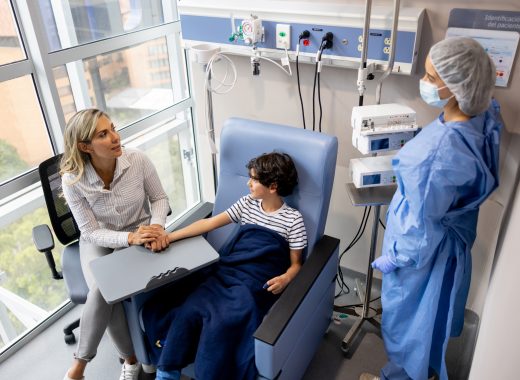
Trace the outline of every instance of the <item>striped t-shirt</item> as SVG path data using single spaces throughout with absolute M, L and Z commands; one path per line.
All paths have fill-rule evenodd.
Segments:
M 249 194 L 241 198 L 226 211 L 231 220 L 236 223 L 247 224 L 254 224 L 268 228 L 278 233 L 288 241 L 290 249 L 296 250 L 305 248 L 307 244 L 307 237 L 302 215 L 299 211 L 288 206 L 284 203 L 279 209 L 273 212 L 266 212 L 262 209 L 261 200 L 253 199 Z

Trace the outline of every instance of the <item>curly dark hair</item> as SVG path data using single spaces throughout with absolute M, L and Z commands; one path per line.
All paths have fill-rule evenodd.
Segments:
M 298 175 L 293 160 L 289 155 L 284 153 L 273 152 L 271 153 L 265 153 L 255 158 L 251 159 L 246 166 L 250 172 L 253 168 L 255 172 L 255 179 L 259 181 L 263 186 L 270 187 L 272 184 L 276 184 L 277 194 L 283 197 L 290 195 L 295 187 L 298 183 Z

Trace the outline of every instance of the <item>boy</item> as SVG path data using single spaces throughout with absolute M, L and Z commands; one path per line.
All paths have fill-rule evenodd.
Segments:
M 248 164 L 250 194 L 241 198 L 227 210 L 213 217 L 201 220 L 168 235 L 170 242 L 208 232 L 232 222 L 241 224 L 241 228 L 231 241 L 220 251 L 221 259 L 215 270 L 186 298 L 175 304 L 165 314 L 157 311 L 158 305 L 151 305 L 152 310 L 145 310 L 144 315 L 146 331 L 151 345 L 158 355 L 156 380 L 180 379 L 180 369 L 194 360 L 197 378 L 211 379 L 222 378 L 256 378 L 252 335 L 275 300 L 300 270 L 302 251 L 308 243 L 302 216 L 298 211 L 286 205 L 282 197 L 290 195 L 298 182 L 297 172 L 290 155 L 273 152 L 252 159 Z

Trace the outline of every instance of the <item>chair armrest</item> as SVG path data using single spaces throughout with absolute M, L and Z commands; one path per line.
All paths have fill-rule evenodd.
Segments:
M 262 341 L 270 345 L 274 345 L 296 311 L 303 301 L 334 252 L 336 252 L 339 245 L 339 240 L 330 236 L 324 235 L 316 244 L 312 252 L 308 257 L 298 274 L 285 290 L 277 301 L 270 310 L 259 327 L 254 334 L 254 338 Z
M 49 227 L 44 224 L 36 226 L 32 229 L 32 238 L 37 250 L 40 252 L 44 253 L 51 250 L 55 248 L 53 237 Z
M 62 272 L 57 271 L 54 259 L 52 255 L 52 250 L 55 246 L 53 237 L 49 227 L 46 225 L 39 225 L 34 227 L 32 231 L 32 235 L 33 241 L 38 251 L 44 253 L 49 267 L 51 271 L 53 279 L 60 280 L 58 279 L 63 279 Z

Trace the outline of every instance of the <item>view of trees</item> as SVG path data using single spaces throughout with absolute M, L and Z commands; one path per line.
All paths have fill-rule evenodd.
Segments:
M 29 165 L 25 161 L 21 159 L 15 147 L 14 147 L 6 141 L 0 139 L 0 182 L 19 174 L 25 170 L 29 168 Z
M 173 136 L 164 140 L 152 147 L 146 149 L 146 153 L 153 162 L 157 170 L 163 186 L 166 190 L 169 200 L 170 206 L 172 210 L 172 216 L 177 216 L 186 209 L 187 203 L 184 191 L 185 187 L 180 148 L 178 135 Z
M 37 251 L 32 240 L 32 228 L 39 224 L 50 224 L 46 208 L 40 208 L 25 216 L 0 231 L 0 271 L 4 272 L 0 286 L 12 292 L 45 310 L 50 311 L 66 300 L 68 296 L 63 281 L 53 280 L 44 255 Z M 56 247 L 53 252 L 59 270 L 61 245 L 55 238 Z
M 44 255 L 37 251 L 32 241 L 32 228 L 39 224 L 50 224 L 46 208 L 39 208 L 33 212 L 25 215 L 15 222 L 0 230 L 0 286 L 45 310 L 50 311 L 54 309 L 67 299 L 67 294 L 63 281 L 52 280 Z M 0 179 L 6 179 L 18 174 L 29 167 L 19 156 L 15 148 L 5 141 L 0 140 Z M 12 313 L 8 313 L 13 327 L 19 335 L 27 328 L 21 324 Z M 55 240 L 56 248 L 54 253 L 56 262 L 59 266 L 59 255 L 61 248 L 59 241 Z

